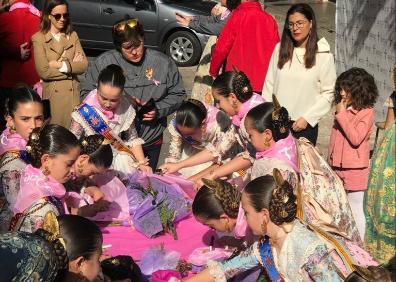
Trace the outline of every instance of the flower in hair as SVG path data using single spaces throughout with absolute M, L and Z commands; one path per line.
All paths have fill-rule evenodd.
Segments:
M 38 133 L 32 133 L 30 138 L 33 140 L 39 140 L 39 137 Z
M 88 146 L 88 142 L 84 139 L 81 143 L 81 144 L 83 147 L 87 147 Z

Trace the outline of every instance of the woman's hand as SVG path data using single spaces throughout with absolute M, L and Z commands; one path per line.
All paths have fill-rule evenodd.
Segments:
M 302 131 L 302 130 L 306 129 L 306 128 L 308 124 L 306 120 L 302 117 L 301 116 L 298 120 L 293 123 L 292 127 L 293 131 L 298 132 Z
M 338 113 L 346 110 L 347 108 L 347 100 L 348 99 L 344 98 L 336 105 L 336 112 Z
M 176 14 L 176 19 L 179 24 L 183 26 L 188 26 L 189 24 L 193 19 L 193 17 L 191 16 L 187 16 L 177 13 Z
M 148 174 L 152 174 L 153 172 L 152 168 L 150 166 L 141 164 L 142 165 L 139 165 L 138 169 L 143 172 L 147 173 Z
M 175 162 L 177 163 L 166 163 L 160 166 L 159 169 L 161 169 L 164 174 L 169 174 L 174 173 L 179 171 L 182 167 L 179 162 Z
M 95 186 L 90 186 L 86 188 L 85 189 L 85 193 L 92 197 L 93 201 L 95 202 L 99 201 L 99 200 L 104 198 L 105 195 L 104 194 L 100 189 L 99 187 Z
M 62 62 L 57 61 L 53 60 L 48 63 L 48 64 L 50 68 L 53 68 L 58 69 L 62 67 Z
M 21 60 L 22 58 L 22 60 L 26 60 L 28 59 L 30 55 L 30 51 L 31 51 L 29 47 L 28 49 L 28 42 L 26 42 L 20 45 Z

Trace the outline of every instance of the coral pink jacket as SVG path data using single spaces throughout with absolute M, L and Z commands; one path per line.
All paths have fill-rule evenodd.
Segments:
M 369 166 L 370 143 L 369 141 L 374 119 L 374 109 L 372 108 L 363 109 L 359 111 L 350 108 L 346 110 L 335 114 L 335 119 L 331 134 L 328 155 L 328 161 L 331 166 L 339 168 L 365 168 Z

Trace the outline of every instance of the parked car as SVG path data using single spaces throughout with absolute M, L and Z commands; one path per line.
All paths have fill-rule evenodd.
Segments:
M 210 11 L 217 2 L 209 0 L 68 0 L 70 13 L 73 26 L 78 34 L 84 48 L 91 49 L 107 50 L 113 48 L 112 37 L 111 33 L 113 24 L 120 20 L 128 18 L 137 18 L 143 24 L 145 32 L 145 46 L 149 48 L 160 50 L 172 57 L 179 66 L 190 66 L 196 64 L 201 56 L 203 48 L 206 43 L 208 36 L 194 31 L 177 23 L 175 13 L 177 12 L 182 14 L 191 16 L 202 15 L 210 15 Z M 33 0 L 35 5 L 40 11 L 43 7 L 45 0 Z

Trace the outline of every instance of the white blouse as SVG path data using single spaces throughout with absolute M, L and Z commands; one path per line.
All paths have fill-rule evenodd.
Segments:
M 334 58 L 330 51 L 330 47 L 325 38 L 318 40 L 318 51 L 316 55 L 316 64 L 308 70 L 305 66 L 304 61 L 305 48 L 294 48 L 292 60 L 288 62 L 280 69 L 277 67 L 279 55 L 280 42 L 277 44 L 273 52 L 264 85 L 262 94 L 266 101 L 272 101 L 272 94 L 275 94 L 280 104 L 288 110 L 289 114 L 293 120 L 303 117 L 311 126 L 315 126 L 324 115 L 330 110 L 334 97 L 334 89 L 336 77 Z

